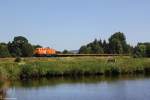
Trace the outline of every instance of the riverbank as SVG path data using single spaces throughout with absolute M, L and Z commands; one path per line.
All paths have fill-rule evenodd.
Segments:
M 22 58 L 22 61 L 18 63 L 16 62 L 14 62 L 14 58 L 1 59 L 0 62 L 0 75 L 1 79 L 20 80 L 34 78 L 48 77 L 65 76 L 79 76 L 98 75 L 102 75 L 111 76 L 125 74 L 149 74 L 150 72 L 150 59 L 148 58 L 141 58 L 121 57 L 115 57 L 111 58 L 107 57 L 62 57 L 56 58 L 58 57 L 54 58 Z

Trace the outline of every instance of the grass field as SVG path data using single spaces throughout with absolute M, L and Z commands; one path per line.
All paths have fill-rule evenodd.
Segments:
M 22 58 L 22 61 L 18 63 L 13 61 L 16 59 L 14 58 L 1 58 L 0 61 L 0 75 L 1 79 L 10 79 L 14 80 L 19 79 L 37 78 L 44 77 L 65 76 L 72 76 L 91 75 L 105 75 L 110 76 L 124 74 L 149 74 L 150 72 L 150 59 L 148 58 L 141 58 L 121 57 L 75 57 L 55 57 L 53 58 Z M 109 61 L 110 59 L 114 59 L 114 61 Z

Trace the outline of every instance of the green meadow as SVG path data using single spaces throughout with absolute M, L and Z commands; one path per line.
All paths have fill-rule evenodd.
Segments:
M 148 58 L 142 58 L 122 57 L 55 57 L 53 58 L 21 58 L 23 59 L 19 62 L 14 62 L 15 60 L 15 58 L 1 58 L 0 61 L 0 78 L 3 79 L 18 80 L 29 79 L 47 77 L 53 77 L 68 76 L 72 76 L 79 77 L 77 76 L 99 75 L 103 75 L 110 76 L 126 74 L 149 74 L 150 72 L 150 59 Z

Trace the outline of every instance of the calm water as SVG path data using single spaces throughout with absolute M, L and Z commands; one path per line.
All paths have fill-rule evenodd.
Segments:
M 1 90 L 3 87 L 3 92 L 0 92 L 2 96 L 6 98 L 8 100 L 54 100 L 150 100 L 150 79 L 149 77 L 141 76 L 121 76 L 119 77 L 112 78 L 106 77 L 91 77 L 71 78 L 56 78 L 46 79 L 24 82 L 7 82 L 2 85 L 1 86 Z

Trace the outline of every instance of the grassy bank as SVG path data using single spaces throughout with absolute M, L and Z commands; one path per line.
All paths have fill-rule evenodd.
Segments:
M 107 57 L 68 57 L 64 58 L 25 58 L 19 63 L 14 62 L 14 59 L 10 58 L 6 59 L 1 59 L 0 62 L 0 77 L 4 79 L 17 79 L 36 78 L 44 77 L 63 76 L 68 76 L 95 75 L 106 75 L 110 76 L 124 74 L 149 74 L 150 72 L 150 59 L 148 58 L 138 58 L 122 57 L 118 57 L 112 58 L 116 60 L 114 61 L 108 61 L 109 58 Z

